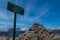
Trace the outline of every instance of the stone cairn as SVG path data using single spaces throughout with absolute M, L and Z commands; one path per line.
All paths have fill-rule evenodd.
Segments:
M 35 23 L 28 31 L 20 36 L 20 35 L 18 40 L 57 40 L 57 39 L 54 38 L 55 37 L 53 33 L 52 30 L 48 30 L 47 29 L 43 27 L 43 25 Z M 58 40 L 59 40 L 59 39 Z

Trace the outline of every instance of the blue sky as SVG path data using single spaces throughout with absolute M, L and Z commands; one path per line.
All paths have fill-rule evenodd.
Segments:
M 17 14 L 17 23 L 16 27 L 19 28 L 21 28 L 23 31 L 23 29 L 27 29 L 31 27 L 34 23 L 39 23 L 43 25 L 44 25 L 45 28 L 52 29 L 59 29 L 60 27 L 60 0 L 0 0 L 0 30 L 5 30 L 9 28 L 13 28 L 13 27 L 14 13 L 7 10 L 7 2 L 9 1 L 15 3 L 15 4 L 20 6 L 24 8 L 25 12 L 24 10 L 24 16 Z

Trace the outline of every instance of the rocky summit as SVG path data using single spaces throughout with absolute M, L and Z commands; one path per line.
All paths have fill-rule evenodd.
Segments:
M 59 37 L 60 39 L 60 37 L 55 36 L 52 30 L 48 30 L 45 28 L 44 27 L 42 24 L 34 23 L 36 24 L 32 24 L 34 25 L 25 33 L 18 37 L 20 38 L 17 40 L 60 40 Z

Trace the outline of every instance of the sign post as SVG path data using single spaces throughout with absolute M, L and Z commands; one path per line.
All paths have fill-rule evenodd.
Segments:
M 21 7 L 14 4 L 15 3 L 9 2 L 8 3 L 7 8 L 8 10 L 13 12 L 14 14 L 14 24 L 13 35 L 13 40 L 15 40 L 16 30 L 16 15 L 17 13 L 23 15 L 24 15 L 24 8 Z

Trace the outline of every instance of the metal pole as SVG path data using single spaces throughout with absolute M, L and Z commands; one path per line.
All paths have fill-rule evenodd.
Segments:
M 13 40 L 15 40 L 16 30 L 16 13 L 14 13 L 14 24 L 13 35 Z

